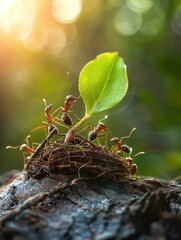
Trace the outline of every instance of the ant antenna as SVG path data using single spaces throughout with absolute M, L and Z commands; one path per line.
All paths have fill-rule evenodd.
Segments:
M 137 157 L 139 155 L 145 154 L 145 152 L 138 152 L 138 153 L 133 156 L 133 157 Z
M 27 145 L 29 145 L 29 141 L 28 140 L 31 136 L 32 135 L 28 135 L 24 140 L 23 143 Z M 6 149 L 18 149 L 19 147 L 19 150 L 21 146 L 14 146 L 16 147 L 10 146 L 6 146 Z
M 12 147 L 14 146 L 6 146 L 6 149 L 16 149 L 20 148 L 20 146 Z
M 46 99 L 43 98 L 43 101 L 46 107 L 47 107 L 47 104 Z
M 28 145 L 29 145 L 29 141 L 27 140 L 32 136 L 30 135 L 29 135 L 24 139 L 23 143 L 24 142 Z
M 133 128 L 130 132 L 128 136 L 125 136 L 121 138 L 119 142 L 121 143 L 123 139 L 130 138 L 132 134 L 136 129 L 137 128 Z
M 73 79 L 72 81 L 70 77 L 70 73 L 71 72 L 67 71 L 67 78 L 70 84 L 69 83 L 69 87 L 67 91 L 67 96 L 69 92 L 73 85 Z
M 108 115 L 104 115 L 106 116 L 98 121 L 98 122 L 102 122 L 100 121 L 104 120 L 108 118 Z

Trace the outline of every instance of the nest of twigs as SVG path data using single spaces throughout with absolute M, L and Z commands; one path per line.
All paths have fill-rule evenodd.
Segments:
M 124 157 L 121 157 L 111 152 L 107 149 L 103 147 L 95 145 L 81 136 L 76 135 L 73 143 L 64 144 L 64 137 L 60 139 L 54 141 L 48 141 L 45 146 L 41 150 L 36 157 L 30 159 L 27 164 L 26 168 L 27 176 L 33 178 L 40 179 L 46 177 L 51 177 L 52 174 L 73 175 L 79 178 L 98 178 L 114 182 L 119 182 L 123 180 L 128 178 L 131 174 L 131 166 L 129 165 Z

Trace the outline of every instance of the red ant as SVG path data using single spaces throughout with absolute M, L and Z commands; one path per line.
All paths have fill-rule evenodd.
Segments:
M 136 164 L 133 164 L 133 158 L 129 157 L 126 157 L 125 159 L 128 164 L 130 167 L 130 175 L 135 175 L 135 173 L 136 173 L 138 168 Z M 141 154 L 144 154 L 144 152 L 140 152 L 136 154 L 132 157 L 136 157 Z
M 111 141 L 112 142 L 116 143 L 115 147 L 114 145 L 112 149 L 112 150 L 115 149 L 117 154 L 118 153 L 119 153 L 123 151 L 124 152 L 129 154 L 130 156 L 132 152 L 132 148 L 130 148 L 130 147 L 126 145 L 122 145 L 121 143 L 123 139 L 127 138 L 131 138 L 130 137 L 134 130 L 135 132 L 136 128 L 133 128 L 128 136 L 122 137 L 120 140 L 116 137 L 112 138 Z
M 130 167 L 130 175 L 135 175 L 137 171 L 138 168 L 136 164 L 133 164 L 133 159 L 131 157 L 127 157 L 126 160 L 128 164 Z
M 130 138 L 132 133 L 137 129 L 135 128 L 133 128 L 128 136 L 122 137 L 119 141 L 119 139 L 115 137 L 110 140 L 115 143 L 117 144 L 114 147 L 114 148 L 116 151 L 116 153 L 119 153 L 123 151 L 124 152 L 130 155 L 128 156 L 130 157 L 126 157 L 125 159 L 127 163 L 130 167 L 130 175 L 135 175 L 135 174 L 137 171 L 137 165 L 135 164 L 133 164 L 133 160 L 130 156 L 132 152 L 132 148 L 130 148 L 130 147 L 126 145 L 122 145 L 121 143 L 123 139 L 128 138 Z M 141 154 L 144 154 L 144 152 L 140 152 L 133 156 L 135 157 Z
M 57 128 L 52 124 L 55 123 L 61 126 L 65 127 L 67 126 L 63 125 L 59 122 L 61 120 L 57 117 L 52 116 L 60 109 L 60 107 L 55 110 L 52 114 L 50 112 L 53 106 L 53 104 L 51 104 L 47 105 L 46 101 L 44 98 L 43 101 L 45 105 L 44 113 L 45 113 L 46 122 L 42 121 L 44 122 L 41 123 L 49 125 L 48 126 L 48 132 L 50 132 L 55 128 Z M 46 135 L 46 128 L 43 124 L 42 126 L 36 128 L 30 131 L 32 132 L 41 128 L 43 128 L 45 132 Z M 58 128 L 57 131 L 58 133 Z
M 64 106 L 65 107 L 60 107 L 62 111 L 60 112 L 62 112 L 61 119 L 64 124 L 71 126 L 73 124 L 72 121 L 72 120 L 69 114 L 68 113 L 70 109 L 71 108 L 72 108 L 75 103 L 76 103 L 79 98 L 80 97 L 76 97 L 72 95 L 67 95 L 65 99 Z M 67 72 L 67 76 L 69 81 L 70 81 L 70 76 L 69 72 Z M 74 82 L 72 82 L 69 87 L 68 91 L 68 93 L 70 89 L 73 83 Z M 71 107 L 70 102 L 73 102 L 73 104 Z M 75 114 L 74 115 L 78 118 Z
M 26 142 L 22 144 L 22 145 L 14 147 L 12 146 L 6 146 L 6 149 L 20 149 L 18 150 L 23 151 L 24 165 L 25 167 L 26 165 L 27 156 L 25 155 L 29 155 L 33 153 L 34 153 L 34 146 L 35 144 L 38 145 L 40 144 L 34 142 L 32 143 L 32 147 L 29 146 L 29 142 L 28 140 L 31 136 L 32 135 L 28 135 L 25 139 L 24 142 Z
M 78 98 L 74 96 L 70 95 L 67 95 L 65 99 L 64 106 L 65 107 L 61 107 L 62 111 L 63 115 L 62 113 L 61 119 L 63 123 L 70 126 L 71 124 L 72 126 L 72 120 L 69 114 L 68 115 L 69 110 L 71 107 L 70 102 L 71 102 L 75 103 L 73 105 L 76 103 L 79 97 Z
M 78 99 L 77 97 L 71 95 L 67 95 L 64 103 L 64 107 L 60 107 L 55 110 L 51 115 L 50 112 L 53 106 L 53 104 L 47 105 L 46 101 L 44 98 L 43 101 L 45 105 L 45 110 L 44 108 L 45 116 L 47 121 L 46 123 L 44 122 L 42 123 L 48 124 L 48 132 L 52 131 L 55 126 L 52 124 L 55 123 L 64 127 L 66 127 L 67 126 L 63 125 L 59 122 L 61 120 L 57 117 L 53 117 L 54 114 L 61 108 L 62 113 L 63 113 L 61 117 L 62 122 L 67 125 L 72 125 L 72 120 L 69 114 L 68 114 L 70 106 L 71 108 L 70 102 L 74 101 L 73 102 L 75 103 Z M 32 130 L 33 131 L 34 131 L 40 128 L 44 128 L 45 133 L 45 126 L 43 126 L 45 125 L 41 126 Z M 58 130 L 57 131 L 58 133 Z
M 98 136 L 98 134 L 102 131 L 106 131 L 107 130 L 105 124 L 104 124 L 101 122 L 100 121 L 109 117 L 106 115 L 105 118 L 101 119 L 98 123 L 97 127 L 93 130 L 89 132 L 88 137 L 89 140 L 91 141 L 95 140 Z

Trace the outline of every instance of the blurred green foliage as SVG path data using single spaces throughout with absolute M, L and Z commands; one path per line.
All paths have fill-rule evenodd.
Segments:
M 181 137 L 181 130 L 180 126 L 181 120 L 181 83 L 180 79 L 181 73 L 181 2 L 177 0 L 160 0 L 156 1 L 150 0 L 94 0 L 90 1 L 86 0 L 69 1 L 56 0 L 34 1 L 34 8 L 28 5 L 28 12 L 35 11 L 33 25 L 28 29 L 24 18 L 16 21 L 9 16 L 18 16 L 15 7 L 10 10 L 15 12 L 0 12 L 0 106 L 1 110 L 0 141 L 0 173 L 15 168 L 22 169 L 23 165 L 22 153 L 17 150 L 5 150 L 6 145 L 21 145 L 26 136 L 44 120 L 44 105 L 41 99 L 46 98 L 48 103 L 53 103 L 55 108 L 63 105 L 65 97 L 68 93 L 73 95 L 78 96 L 77 84 L 79 73 L 84 65 L 100 53 L 111 51 L 117 51 L 124 60 L 127 66 L 129 82 L 128 94 L 120 104 L 106 114 L 110 115 L 105 123 L 115 136 L 120 137 L 128 134 L 134 126 L 138 130 L 124 143 L 131 146 L 134 154 L 140 151 L 145 151 L 145 155 L 138 156 L 135 161 L 139 168 L 138 175 L 149 175 L 159 177 L 172 178 L 181 174 L 181 151 L 180 147 Z M 78 116 L 84 116 L 84 106 L 81 100 L 76 103 L 74 110 Z M 44 137 L 44 133 L 41 129 L 32 133 L 32 141 L 40 142 Z M 67 6 L 69 15 L 64 20 L 59 13 L 63 12 L 60 2 L 70 2 Z M 89 120 L 96 125 L 98 120 L 104 116 L 104 114 Z M 24 15 L 28 16 L 26 7 L 23 7 Z M 28 1 L 22 1 L 22 4 L 31 3 Z M 25 35 L 25 29 L 30 31 Z M 67 78 L 67 71 L 71 73 Z

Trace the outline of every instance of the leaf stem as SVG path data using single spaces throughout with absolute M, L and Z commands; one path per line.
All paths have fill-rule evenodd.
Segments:
M 75 140 L 75 135 L 77 130 L 89 117 L 89 115 L 85 115 L 81 120 L 68 131 L 65 137 L 64 142 L 65 143 L 73 143 Z
M 72 127 L 72 130 L 76 131 L 89 117 L 88 115 L 85 115 L 81 120 Z

